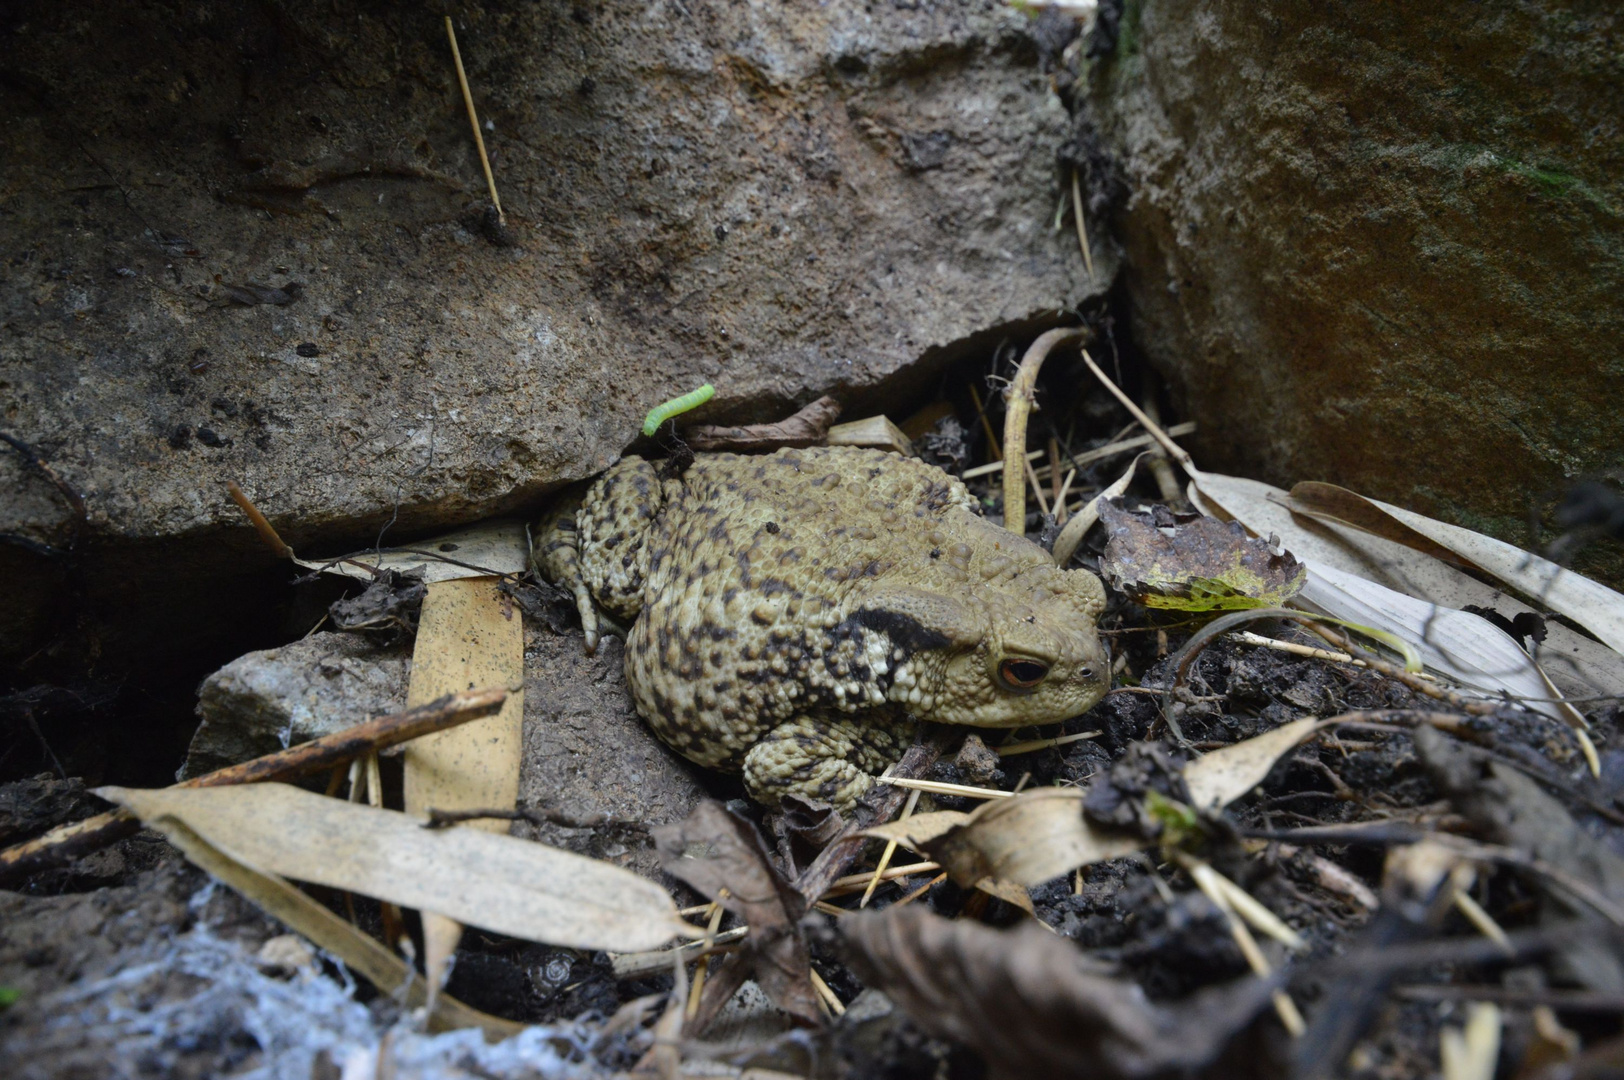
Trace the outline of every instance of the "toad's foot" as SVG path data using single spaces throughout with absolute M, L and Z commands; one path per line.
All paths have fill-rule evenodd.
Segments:
M 777 805 L 786 794 L 826 802 L 843 811 L 849 809 L 874 783 L 874 775 L 900 758 L 912 740 L 913 722 L 881 712 L 857 714 L 809 715 L 795 717 L 773 729 L 750 750 L 743 762 L 743 780 L 751 797 L 767 805 Z
M 542 577 L 567 589 L 573 594 L 582 623 L 587 655 L 595 653 L 600 635 L 597 610 L 581 569 L 579 558 L 579 537 L 576 520 L 577 504 L 571 501 L 559 507 L 541 520 L 534 549 L 534 562 Z

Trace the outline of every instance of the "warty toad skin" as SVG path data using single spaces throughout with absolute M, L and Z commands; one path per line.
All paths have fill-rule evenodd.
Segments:
M 1103 586 L 1085 570 L 1060 571 L 1044 549 L 981 518 L 962 483 L 933 466 L 890 452 L 853 448 L 810 448 L 759 456 L 702 454 L 678 477 L 661 480 L 657 464 L 629 456 L 605 472 L 577 506 L 563 505 L 542 524 L 536 561 L 544 575 L 574 591 L 591 650 L 597 641 L 596 604 L 632 625 L 626 643 L 626 675 L 637 710 L 664 741 L 698 764 L 741 772 L 751 796 L 772 805 L 789 792 L 848 808 L 907 746 L 918 721 L 998 728 L 1060 721 L 1091 708 L 1108 689 L 1109 667 L 1094 624 L 1104 605 Z

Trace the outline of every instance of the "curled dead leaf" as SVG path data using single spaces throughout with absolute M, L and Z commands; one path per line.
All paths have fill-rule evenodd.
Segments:
M 695 451 L 744 451 L 783 447 L 807 447 L 821 445 L 825 442 L 830 427 L 841 414 L 841 405 L 832 397 L 823 396 L 782 421 L 739 426 L 700 425 L 683 429 L 683 440 Z
M 1279 606 L 1300 591 L 1307 577 L 1306 568 L 1287 552 L 1276 552 L 1266 541 L 1249 537 L 1241 526 L 1209 517 L 1178 518 L 1166 513 L 1144 515 L 1127 512 L 1111 501 L 1100 504 L 1100 517 L 1110 536 L 1099 566 L 1106 581 L 1138 603 L 1151 607 L 1200 611 Z
M 1109 977 L 1080 951 L 1030 922 L 1008 932 L 963 920 L 949 920 L 912 906 L 850 916 L 839 923 L 852 965 L 868 985 L 881 989 L 928 1032 L 966 1044 L 980 1053 L 994 1078 L 1087 1077 L 1093 1080 L 1135 1080 L 1162 1075 L 1270 1077 L 1280 1071 L 1246 1036 L 1273 989 L 1268 981 L 1252 979 L 1212 989 L 1179 1006 L 1150 1004 L 1137 984 Z
M 931 855 L 960 885 L 975 886 L 989 880 L 1031 887 L 1081 865 L 1129 854 L 1145 845 L 1137 835 L 1108 832 L 1091 825 L 1082 815 L 1083 790 L 1052 787 L 1028 791 L 1012 798 L 984 804 L 970 815 L 942 812 L 920 815 L 871 830 L 868 834 L 896 840 Z
M 1294 510 L 1343 522 L 1432 556 L 1491 576 L 1584 626 L 1616 651 L 1624 650 L 1624 595 L 1550 561 L 1489 536 L 1449 524 L 1324 483 L 1300 483 L 1290 491 L 1290 505 Z
M 774 1005 L 807 1024 L 818 1025 L 823 1021 L 812 982 L 809 954 L 798 925 L 805 908 L 805 898 L 773 868 L 766 846 L 753 824 L 733 814 L 716 801 L 704 801 L 684 821 L 652 830 L 665 869 L 745 920 L 749 928 L 746 955 L 753 965 L 756 981 Z

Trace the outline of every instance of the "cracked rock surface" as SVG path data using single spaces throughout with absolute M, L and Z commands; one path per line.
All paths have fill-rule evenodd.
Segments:
M 0 291 L 0 411 L 4 429 L 30 443 L 85 497 L 90 536 L 119 541 L 165 539 L 241 524 L 221 485 L 237 478 L 291 542 L 378 527 L 423 528 L 484 516 L 606 467 L 634 438 L 649 407 L 709 380 L 719 391 L 704 420 L 758 419 L 832 391 L 852 409 L 929 385 L 931 367 L 976 334 L 1049 321 L 1093 292 L 1072 237 L 1049 230 L 1060 189 L 1053 153 L 1069 130 L 1025 18 L 996 3 L 906 6 L 845 1 L 823 5 L 622 3 L 460 7 L 458 32 L 507 219 L 505 232 L 479 217 L 486 195 L 439 14 L 387 5 L 22 5 L 5 18 L 6 77 L 0 84 L 6 273 Z M 8 454 L 0 463 L 23 493 L 0 512 L 0 530 L 60 542 L 72 514 Z

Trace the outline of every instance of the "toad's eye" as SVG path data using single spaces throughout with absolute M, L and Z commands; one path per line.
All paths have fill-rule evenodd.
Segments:
M 1001 662 L 998 669 L 1000 678 L 1008 688 L 1019 690 L 1032 690 L 1048 675 L 1048 666 L 1040 662 L 1027 659 L 1008 659 Z

